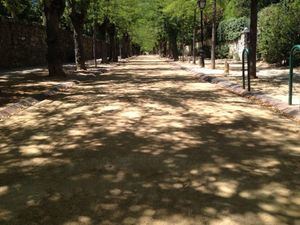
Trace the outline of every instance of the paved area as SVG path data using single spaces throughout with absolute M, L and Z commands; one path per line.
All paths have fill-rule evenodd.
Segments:
M 247 98 L 258 104 L 268 107 L 273 110 L 289 118 L 294 120 L 296 123 L 300 124 L 300 105 L 294 104 L 290 105 L 281 100 L 274 97 L 268 93 L 260 92 L 254 89 L 253 84 L 249 93 L 247 89 L 247 83 L 245 90 L 240 83 L 235 81 L 237 80 L 232 80 L 219 74 L 213 74 L 216 70 L 209 69 L 205 68 L 201 68 L 198 66 L 193 64 L 189 64 L 178 62 L 169 62 L 178 66 L 183 69 L 193 73 L 202 81 L 211 83 L 219 86 L 219 87 L 228 91 Z M 255 79 L 255 82 L 258 83 L 262 79 Z M 293 103 L 295 102 L 295 98 L 293 98 Z M 250 82 L 253 83 L 253 80 Z
M 252 104 L 241 98 L 218 88 L 212 84 L 199 82 L 196 76 L 171 65 L 153 56 L 143 56 L 132 60 L 127 64 L 118 66 L 108 72 L 83 81 L 69 92 L 38 104 L 19 115 L 0 123 L 0 224 L 19 225 L 47 224 L 52 225 L 118 225 L 122 224 L 153 225 L 300 225 L 300 164 L 299 125 L 268 110 Z
M 21 68 L 13 70 L 0 70 L 0 111 L 27 98 L 39 98 L 41 93 L 45 93 L 55 86 L 59 85 L 63 82 L 77 80 L 85 80 L 87 77 L 87 75 L 94 76 L 98 75 L 110 69 L 115 64 L 100 65 L 100 60 L 98 66 L 102 68 L 94 69 L 93 61 L 88 61 L 87 66 L 89 69 L 89 74 L 84 71 L 74 71 L 76 67 L 74 64 L 65 64 L 64 68 L 68 76 L 62 78 L 56 77 L 48 78 L 48 72 L 46 67 L 41 67 Z
M 284 103 L 288 103 L 289 66 L 281 67 L 276 67 L 263 62 L 257 62 L 257 76 L 260 78 L 252 80 L 252 91 L 259 94 L 264 94 L 271 97 Z M 210 60 L 206 60 L 206 68 L 200 71 L 206 74 L 217 77 L 224 77 L 229 80 L 236 83 L 242 85 L 242 63 L 239 61 L 231 60 L 227 60 L 230 66 L 230 70 L 228 74 L 224 74 L 224 69 L 225 59 L 217 59 L 216 62 L 216 70 L 209 69 L 211 68 Z M 293 97 L 293 105 L 298 107 L 300 113 L 300 67 L 296 67 L 294 70 Z M 193 63 L 186 61 L 180 63 L 185 66 L 193 67 Z M 197 61 L 197 66 L 194 68 L 199 68 Z

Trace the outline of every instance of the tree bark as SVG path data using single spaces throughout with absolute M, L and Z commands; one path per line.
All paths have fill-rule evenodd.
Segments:
M 119 57 L 121 53 L 120 52 L 120 41 L 118 37 L 117 36 L 116 34 L 116 53 L 117 61 L 119 61 Z
M 122 59 L 128 58 L 130 55 L 130 38 L 128 33 L 124 33 L 122 39 L 122 45 L 121 50 L 122 48 L 121 53 L 122 53 L 121 55 Z
M 101 62 L 105 64 L 108 63 L 108 51 L 107 34 L 107 26 L 108 20 L 106 17 L 104 21 L 99 27 L 99 34 L 101 45 L 101 57 L 102 61 Z
M 63 69 L 63 53 L 61 45 L 61 41 L 59 25 L 60 19 L 64 11 L 65 5 L 65 0 L 44 0 L 44 9 L 46 20 L 46 32 L 47 36 L 46 40 L 48 48 L 47 49 L 47 56 L 46 56 L 48 64 L 49 76 L 66 76 L 66 75 Z
M 163 45 L 163 57 L 167 57 L 167 42 L 164 38 Z
M 159 56 L 162 57 L 163 53 L 162 54 L 163 50 L 163 42 L 160 38 L 159 43 Z
M 214 0 L 213 3 L 213 13 L 212 30 L 212 40 L 211 57 L 211 68 L 214 69 L 216 68 L 215 63 L 215 56 L 216 40 L 216 19 L 217 7 L 216 0 Z
M 193 35 L 192 50 L 193 60 L 193 64 L 196 64 L 196 15 L 197 11 L 195 7 L 194 12 L 193 27 Z
M 169 35 L 170 47 L 172 58 L 174 61 L 178 61 L 179 59 L 178 49 L 177 42 L 177 33 L 175 32 L 171 32 Z
M 181 47 L 180 45 L 181 49 L 181 54 L 182 56 L 181 61 L 183 61 L 184 63 L 185 59 L 185 46 L 184 42 L 181 42 Z
M 108 32 L 110 43 L 110 61 L 114 62 L 118 62 L 117 48 L 116 35 L 116 28 L 115 24 L 110 23 L 108 27 Z
M 123 34 L 121 42 L 121 49 L 120 47 L 121 51 L 121 58 L 123 59 L 127 58 L 126 46 L 124 45 L 126 45 L 125 36 L 127 34 Z
M 77 70 L 86 70 L 85 59 L 84 49 L 83 42 L 83 32 L 84 26 L 85 14 L 83 13 L 79 13 L 75 12 L 75 9 L 72 9 L 70 16 L 74 30 L 74 37 L 75 55 L 75 59 Z
M 96 69 L 97 67 L 97 40 L 96 36 L 97 28 L 97 24 L 95 20 L 93 22 L 93 49 L 94 65 Z
M 251 0 L 251 13 L 250 32 L 250 41 L 249 46 L 250 50 L 249 63 L 249 73 L 252 78 L 257 78 L 256 71 L 256 61 L 257 43 L 257 23 L 258 5 L 258 0 Z

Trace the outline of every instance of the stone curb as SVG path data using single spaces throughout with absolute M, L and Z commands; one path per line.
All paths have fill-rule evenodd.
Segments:
M 243 97 L 246 97 L 251 100 L 255 102 L 257 102 L 263 105 L 264 106 L 270 107 L 274 110 L 294 120 L 298 123 L 300 124 L 300 110 L 298 106 L 291 106 L 281 101 L 260 93 L 255 93 L 249 92 L 243 89 L 241 85 L 235 83 L 223 78 L 210 76 L 211 75 L 206 75 L 201 73 L 194 68 L 190 68 L 186 66 L 184 66 L 176 62 L 172 62 L 172 64 L 181 69 L 191 72 L 199 77 L 201 81 L 208 82 L 214 84 L 215 84 L 228 91 Z
M 16 103 L 10 105 L 6 107 L 2 110 L 0 112 L 0 121 L 3 121 L 16 114 L 40 102 L 48 98 L 58 94 L 59 92 L 68 90 L 69 89 L 76 85 L 78 82 L 72 81 L 74 82 L 69 82 L 58 84 L 54 86 L 49 90 L 35 97 L 30 97 L 23 99 Z

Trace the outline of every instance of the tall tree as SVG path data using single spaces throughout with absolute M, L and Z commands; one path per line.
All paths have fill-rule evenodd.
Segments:
M 117 32 L 116 27 L 114 23 L 110 23 L 108 26 L 109 45 L 110 54 L 109 56 L 109 60 L 113 62 L 118 62 L 117 45 L 117 39 L 116 41 L 117 36 Z
M 215 69 L 215 56 L 216 40 L 216 22 L 217 6 L 217 0 L 213 0 L 213 11 L 212 28 L 212 39 L 211 56 L 211 65 L 212 69 Z
M 177 41 L 178 35 L 178 31 L 176 27 L 172 24 L 168 24 L 167 30 L 169 39 L 170 49 L 171 57 L 174 61 L 178 61 L 179 57 Z
M 48 46 L 47 53 L 47 60 L 48 64 L 49 76 L 64 76 L 66 75 L 63 69 L 63 51 L 62 53 L 60 30 L 59 25 L 60 19 L 63 14 L 65 7 L 65 0 L 44 0 L 44 10 L 46 21 L 46 30 L 47 36 L 46 41 Z
M 74 37 L 75 55 L 75 59 L 77 70 L 86 70 L 85 59 L 84 49 L 83 42 L 83 35 L 84 25 L 87 14 L 88 6 L 89 6 L 90 0 L 68 0 L 68 4 L 69 4 L 71 10 L 70 14 L 70 18 L 73 26 L 74 32 Z
M 251 7 L 250 5 L 251 10 L 250 19 L 251 17 L 250 24 L 250 44 L 249 42 L 250 53 L 249 62 L 250 60 L 249 67 L 249 73 L 252 78 L 257 78 L 256 71 L 256 62 L 257 44 L 257 32 L 258 14 L 258 0 L 251 0 Z
M 107 33 L 107 29 L 109 22 L 109 21 L 108 17 L 105 17 L 105 18 L 101 25 L 98 26 L 100 42 L 101 42 L 101 62 L 104 63 L 108 63 L 108 47 Z
M 196 17 L 197 19 L 196 15 L 197 11 L 195 6 L 194 12 L 193 25 L 193 39 L 191 47 L 192 46 L 193 62 L 193 64 L 196 64 L 196 31 L 197 33 L 196 28 Z

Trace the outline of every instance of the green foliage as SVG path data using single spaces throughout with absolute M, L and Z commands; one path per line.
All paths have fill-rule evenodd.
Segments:
M 244 17 L 250 17 L 250 4 L 251 0 L 227 0 L 227 2 L 224 13 L 224 18 L 226 19 Z M 258 3 L 259 10 L 271 4 L 277 3 L 281 1 L 288 1 L 286 0 L 259 0 Z
M 250 0 L 230 0 L 227 5 L 224 12 L 224 16 L 226 20 L 231 18 L 248 17 L 249 17 L 250 13 Z
M 151 26 L 148 21 L 144 19 L 140 19 L 136 24 L 132 32 L 132 41 L 140 46 L 141 46 L 142 50 L 146 52 L 148 52 L 152 50 L 156 43 L 157 37 L 157 32 L 156 28 Z M 145 29 L 145 27 L 148 27 L 148 29 Z
M 290 50 L 294 44 L 300 44 L 300 19 L 299 15 L 300 9 L 300 5 L 299 1 L 295 1 L 295 2 L 288 5 L 281 3 L 274 5 L 268 7 L 262 10 L 259 15 L 259 33 L 260 31 L 258 42 L 259 52 L 266 61 L 272 63 L 282 63 L 282 61 L 287 61 L 289 54 Z
M 85 27 L 85 33 L 91 35 L 93 30 L 93 23 L 103 24 L 104 18 L 106 18 L 117 27 L 119 37 L 123 37 L 123 33 L 128 33 L 133 42 L 141 46 L 143 50 L 151 51 L 159 39 L 167 39 L 171 36 L 176 35 L 178 42 L 188 44 L 192 42 L 194 23 L 194 12 L 197 8 L 196 26 L 199 25 L 199 10 L 195 0 L 131 0 L 90 0 L 91 4 L 89 5 Z M 22 20 L 38 21 L 41 22 L 43 8 L 38 3 L 44 0 L 0 0 L 0 2 L 5 3 L 6 12 L 1 13 L 6 16 L 11 13 L 8 9 L 12 10 L 17 17 Z M 71 5 L 75 5 L 77 12 L 83 7 L 80 6 L 86 2 L 83 0 L 66 0 L 67 6 L 64 14 L 60 22 L 60 26 L 66 29 L 71 29 L 71 22 L 69 17 L 71 10 Z M 211 32 L 209 32 L 212 16 L 212 4 L 213 0 L 207 0 L 207 6 L 204 15 L 205 18 L 204 22 L 208 32 L 205 32 L 205 38 L 209 38 Z M 221 18 L 222 11 L 220 6 L 224 4 L 224 0 L 217 0 L 218 4 L 218 18 Z M 20 16 L 24 13 L 27 18 Z M 201 38 L 198 34 L 196 38 Z M 2 9 L 0 4 L 0 13 Z M 27 9 L 31 9 L 30 13 Z
M 131 9 L 127 8 L 123 15 L 124 18 L 128 16 L 127 10 L 131 13 L 128 19 L 129 24 L 123 28 L 127 27 L 127 31 L 131 36 L 132 41 L 137 44 L 141 47 L 143 51 L 152 51 L 155 45 L 158 38 L 160 18 L 159 5 L 159 1 L 138 0 L 138 1 L 133 2 Z M 124 0 L 124 5 L 126 5 L 125 2 Z
M 229 56 L 229 46 L 226 44 L 221 44 L 217 46 L 216 49 L 216 57 L 220 59 L 228 58 Z
M 241 18 L 233 18 L 226 20 L 224 20 L 219 24 L 217 32 L 218 40 L 220 42 L 224 42 L 236 40 L 241 34 L 245 27 L 249 27 L 250 20 L 248 18 L 244 17 L 239 17 Z
M 17 15 L 21 13 L 25 8 L 26 7 L 26 3 L 28 3 L 28 1 L 11 0 L 1 0 L 1 4 L 2 3 L 13 18 L 17 18 Z
M 15 19 L 18 19 L 26 21 L 35 22 L 39 22 L 41 21 L 41 17 L 40 2 L 36 0 L 0 0 L 0 14 L 5 16 L 9 16 Z

